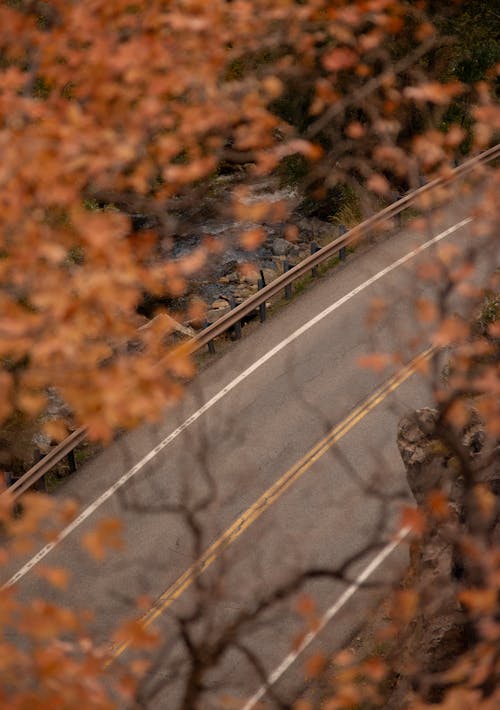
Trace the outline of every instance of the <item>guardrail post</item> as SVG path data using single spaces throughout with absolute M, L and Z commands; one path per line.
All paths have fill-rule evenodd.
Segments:
M 285 287 L 285 297 L 289 299 L 292 297 L 292 284 L 287 284 Z M 288 260 L 285 260 L 283 266 L 284 271 L 285 273 L 289 271 L 292 267 L 289 263 Z
M 343 246 L 339 248 L 339 259 L 342 261 L 346 259 L 346 248 L 347 247 Z M 347 233 L 347 229 L 345 225 L 340 223 L 339 228 L 339 236 L 342 236 Z
M 266 309 L 266 303 L 264 302 L 259 305 L 259 310 L 260 322 L 262 323 L 266 321 L 267 310 Z M 266 286 L 264 274 L 262 270 L 259 271 L 261 276 L 258 282 L 258 289 L 260 290 Z
M 45 474 L 37 480 L 33 486 L 34 489 L 38 491 L 47 492 L 46 478 Z M 35 446 L 34 453 L 34 462 L 37 463 L 44 458 L 44 454 Z
M 402 212 L 398 212 L 396 216 L 397 227 L 401 227 L 402 225 Z M 392 197 L 394 202 L 396 202 L 400 200 L 401 199 L 401 195 L 396 191 L 392 191 Z
M 241 337 L 241 321 L 239 321 L 233 326 L 232 331 L 233 335 L 234 333 L 234 339 L 240 339 Z M 236 304 L 234 296 L 231 292 L 228 297 L 228 301 L 231 309 L 234 309 L 236 306 Z
M 318 244 L 314 241 L 312 241 L 310 245 L 310 252 L 312 256 L 315 253 L 320 250 L 320 248 Z M 318 274 L 318 267 L 316 266 L 312 268 L 311 273 L 312 277 L 316 277 Z
M 216 350 L 215 349 L 215 345 L 213 340 L 210 340 L 207 344 L 208 350 L 211 355 L 215 355 Z M 205 321 L 204 326 L 204 328 L 207 328 L 209 324 L 207 323 L 209 322 Z
M 75 450 L 73 449 L 68 453 L 67 458 L 70 471 L 72 473 L 76 472 L 77 468 L 76 460 L 75 455 Z

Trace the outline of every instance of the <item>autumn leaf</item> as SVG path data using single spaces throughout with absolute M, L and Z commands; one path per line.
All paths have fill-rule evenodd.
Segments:
M 373 656 L 364 660 L 361 666 L 361 670 L 367 677 L 376 682 L 381 682 L 385 678 L 388 671 L 387 665 L 381 657 L 377 656 Z
M 392 354 L 384 353 L 374 353 L 369 355 L 361 356 L 357 360 L 359 367 L 370 369 L 376 372 L 381 372 L 389 366 L 394 361 L 394 357 Z
M 142 649 L 146 650 L 154 648 L 159 644 L 159 633 L 149 629 L 139 620 L 129 620 L 124 623 L 116 632 L 114 636 L 115 641 L 119 644 L 124 643 L 130 644 L 134 648 L 139 650 Z
M 68 434 L 67 426 L 65 421 L 61 419 L 55 419 L 44 422 L 43 427 L 44 432 L 54 441 L 59 442 L 66 438 Z
M 383 195 L 388 195 L 390 192 L 390 187 L 389 183 L 385 177 L 381 174 L 373 173 L 367 181 L 367 187 L 372 191 L 378 194 Z
M 415 305 L 416 309 L 417 317 L 421 323 L 428 323 L 435 322 L 438 317 L 438 312 L 436 304 L 432 301 L 426 298 L 418 298 Z
M 320 676 L 326 665 L 326 658 L 324 654 L 319 652 L 312 655 L 306 660 L 305 665 L 305 669 L 306 675 L 310 678 L 316 678 Z
M 407 589 L 405 590 L 400 590 L 394 593 L 391 610 L 393 618 L 397 621 L 405 624 L 410 622 L 414 618 L 418 608 L 419 598 L 417 591 L 412 589 Z
M 402 511 L 400 519 L 400 528 L 403 529 L 409 528 L 412 533 L 420 537 L 424 532 L 426 528 L 426 523 L 425 516 L 419 509 L 411 507 L 405 507 Z
M 364 136 L 366 131 L 363 125 L 359 121 L 355 121 L 348 124 L 345 129 L 345 134 L 350 138 L 355 139 L 359 139 Z
M 469 335 L 470 329 L 466 322 L 454 316 L 447 316 L 442 321 L 437 331 L 433 337 L 433 344 L 442 347 L 447 346 L 462 341 Z
M 301 595 L 296 602 L 295 607 L 298 614 L 304 617 L 308 617 L 315 614 L 316 610 L 316 605 L 314 600 L 311 596 L 307 595 Z
M 323 56 L 322 61 L 323 65 L 327 71 L 335 72 L 353 67 L 358 62 L 358 54 L 348 47 L 339 47 L 328 52 Z
M 87 552 L 96 560 L 103 560 L 109 550 L 122 550 L 124 545 L 122 536 L 123 523 L 118 519 L 109 518 L 100 521 L 93 530 L 85 534 L 82 539 L 82 543 Z
M 70 577 L 70 573 L 66 569 L 58 567 L 49 567 L 43 566 L 37 568 L 37 574 L 41 577 L 49 582 L 54 588 L 65 590 L 68 586 Z
M 432 491 L 427 495 L 426 502 L 430 512 L 433 517 L 439 520 L 444 520 L 448 518 L 450 514 L 450 507 L 448 498 L 442 490 L 437 489 L 437 490 Z
M 496 588 L 472 588 L 463 590 L 458 595 L 459 601 L 467 607 L 473 614 L 487 614 L 492 613 L 497 609 L 498 601 L 498 594 Z
M 266 233 L 264 229 L 260 228 L 254 228 L 245 231 L 241 234 L 239 240 L 241 245 L 245 250 L 250 251 L 257 249 L 266 239 Z
M 423 83 L 419 86 L 411 87 L 407 87 L 404 92 L 405 96 L 410 99 L 420 102 L 427 101 L 440 105 L 445 105 L 449 103 L 451 99 L 462 93 L 464 88 L 460 82 L 456 81 L 445 84 L 438 82 L 429 82 Z

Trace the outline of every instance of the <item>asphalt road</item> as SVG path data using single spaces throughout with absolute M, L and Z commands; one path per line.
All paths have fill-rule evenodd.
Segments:
M 374 350 L 397 351 L 405 363 L 427 347 L 428 338 L 414 318 L 413 301 L 426 290 L 415 276 L 416 264 L 432 256 L 435 246 L 384 274 L 356 294 L 352 291 L 429 239 L 468 216 L 470 208 L 455 205 L 435 215 L 430 236 L 405 231 L 364 248 L 324 276 L 237 343 L 232 344 L 188 386 L 184 400 L 169 411 L 160 425 L 144 427 L 121 438 L 64 484 L 56 495 L 78 498 L 84 511 L 91 504 L 93 512 L 39 562 L 70 569 L 73 581 L 65 593 L 50 589 L 36 574 L 37 565 L 22 569 L 29 557 L 5 571 L 5 581 L 21 568 L 20 591 L 29 598 L 42 594 L 58 602 L 93 610 L 95 638 L 105 642 L 120 619 L 139 615 L 131 600 L 140 593 L 158 601 L 153 623 L 169 649 L 155 679 L 159 684 L 151 708 L 179 708 L 185 671 L 176 618 L 203 605 L 203 618 L 195 624 L 197 635 L 206 640 L 217 638 L 229 623 L 280 586 L 313 566 L 334 569 L 374 541 L 384 545 L 396 529 L 400 506 L 409 497 L 396 444 L 396 424 L 403 413 L 429 403 L 430 394 L 424 377 L 416 373 L 384 395 L 369 412 L 362 403 L 401 366 L 378 373 L 358 367 L 357 358 Z M 289 653 L 295 636 L 305 626 L 289 599 L 272 605 L 258 621 L 242 626 L 237 640 L 259 658 L 263 675 L 271 673 Z M 210 686 L 202 707 L 219 708 L 221 693 L 249 699 L 262 684 L 262 678 L 240 649 L 230 648 L 208 678 Z M 351 635 L 381 589 L 356 592 L 312 644 L 331 651 Z M 82 549 L 80 537 L 101 519 L 118 516 L 124 523 L 125 548 L 96 563 Z M 333 445 L 306 462 L 285 491 L 269 491 L 337 424 L 345 421 L 357 406 L 357 417 L 340 430 Z M 308 581 L 303 588 L 314 596 L 319 615 L 331 606 L 350 583 L 331 579 Z M 407 551 L 403 544 L 379 567 L 371 580 L 388 581 L 401 569 Z M 144 464 L 137 463 L 223 389 L 224 395 Z M 299 658 L 280 678 L 275 688 L 287 698 L 303 681 Z M 340 299 L 345 301 L 266 360 L 266 353 Z M 377 325 L 367 326 L 366 314 L 374 299 L 385 299 L 390 307 Z M 470 225 L 463 225 L 442 240 L 464 245 L 472 239 Z M 94 502 L 134 466 L 137 470 L 127 483 L 96 506 Z M 378 552 L 371 548 L 346 571 L 351 581 Z M 215 546 L 202 574 L 193 564 L 211 546 Z M 193 528 L 184 512 L 204 502 Z M 233 380 L 262 359 L 262 363 L 237 384 Z M 116 662 L 127 661 L 126 648 Z M 185 585 L 175 583 L 185 573 Z

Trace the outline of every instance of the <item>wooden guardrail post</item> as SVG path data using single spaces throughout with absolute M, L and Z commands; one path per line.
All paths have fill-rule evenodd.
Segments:
M 72 473 L 76 472 L 77 468 L 75 453 L 74 449 L 68 453 L 67 458 L 68 463 L 71 474 Z
M 265 322 L 267 314 L 266 302 L 264 300 L 259 306 L 259 314 L 261 323 Z M 263 289 L 266 285 L 264 274 L 262 268 L 260 271 L 260 277 L 258 281 L 258 290 Z
M 310 245 L 310 254 L 312 255 L 319 251 L 320 249 L 319 245 L 314 241 L 312 241 Z M 312 277 L 316 277 L 318 274 L 318 268 L 317 266 L 313 266 L 311 273 Z
M 342 261 L 346 259 L 346 246 L 341 246 L 339 250 L 339 259 Z M 347 232 L 348 231 L 345 225 L 340 223 L 339 228 L 339 235 L 340 237 L 344 236 Z
M 289 300 L 292 296 L 292 284 L 288 282 L 285 286 L 285 297 Z M 287 273 L 292 267 L 286 258 L 283 265 L 284 273 Z
M 213 339 L 210 339 L 207 344 L 208 350 L 211 355 L 215 355 L 215 344 Z M 209 326 L 208 322 L 205 321 L 205 323 L 204 327 L 206 328 Z
M 234 336 L 234 339 L 241 339 L 241 321 L 239 320 L 232 326 L 232 332 Z M 237 306 L 234 295 L 231 292 L 228 297 L 228 301 L 231 309 L 232 310 Z
M 396 221 L 399 229 L 402 225 L 402 213 L 400 210 L 396 215 Z M 392 196 L 393 202 L 397 202 L 401 199 L 401 195 L 396 191 L 392 191 Z

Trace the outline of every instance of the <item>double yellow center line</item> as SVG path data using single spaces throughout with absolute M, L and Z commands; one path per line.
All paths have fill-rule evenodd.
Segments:
M 381 386 L 349 414 L 342 422 L 337 425 L 301 459 L 285 473 L 252 504 L 203 554 L 198 560 L 194 563 L 157 599 L 152 607 L 140 620 L 142 627 L 147 628 L 177 600 L 195 580 L 209 567 L 269 508 L 319 459 L 336 443 L 389 395 L 401 385 L 430 358 L 436 348 L 431 346 L 417 356 Z M 109 665 L 129 647 L 131 641 L 124 641 L 113 650 L 111 658 L 105 665 Z

